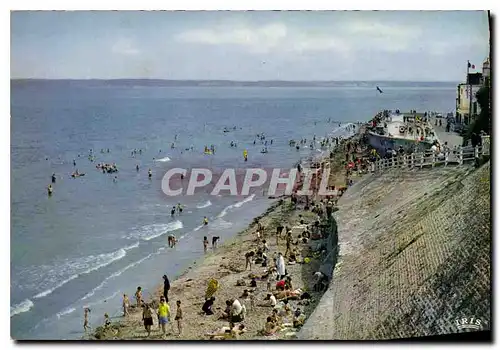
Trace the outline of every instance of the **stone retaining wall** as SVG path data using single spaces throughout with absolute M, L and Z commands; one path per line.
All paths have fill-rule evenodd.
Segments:
M 368 175 L 349 189 L 339 201 L 339 210 L 336 214 L 340 250 L 330 286 L 312 315 L 299 333 L 299 339 L 380 339 L 434 335 L 460 332 L 455 320 L 474 317 L 481 320 L 481 330 L 490 329 L 490 248 L 490 163 L 476 170 L 470 167 L 441 168 L 404 172 L 397 170 L 379 175 Z

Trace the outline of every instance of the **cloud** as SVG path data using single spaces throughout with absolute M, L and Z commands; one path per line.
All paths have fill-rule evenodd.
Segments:
M 140 52 L 134 45 L 133 41 L 129 39 L 120 39 L 111 47 L 111 51 L 116 54 L 125 55 L 136 55 L 140 53 Z
M 175 40 L 179 42 L 217 46 L 224 45 L 233 45 L 241 47 L 252 53 L 259 54 L 273 51 L 285 53 L 294 52 L 329 51 L 335 50 L 346 51 L 348 47 L 345 42 L 330 35 L 306 33 L 302 33 L 298 30 L 294 30 L 281 23 L 272 23 L 263 26 L 252 28 L 247 26 L 210 28 L 190 30 L 180 33 L 175 36 Z
M 422 38 L 423 32 L 421 28 L 416 26 L 396 23 L 389 24 L 379 22 L 359 21 L 349 21 L 344 28 L 346 36 L 351 38 L 352 42 L 359 46 L 379 51 L 396 52 L 417 47 Z

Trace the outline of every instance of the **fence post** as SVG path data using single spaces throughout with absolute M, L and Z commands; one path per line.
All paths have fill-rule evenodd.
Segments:
M 432 168 L 435 167 L 435 164 L 437 156 L 434 152 L 432 155 Z
M 475 147 L 475 157 L 476 159 L 479 158 L 479 147 L 477 144 Z
M 463 147 L 460 147 L 459 156 L 458 155 L 459 159 L 459 165 L 463 165 Z
M 413 152 L 411 155 L 411 168 L 413 169 L 415 165 L 415 156 Z
M 425 156 L 423 152 L 419 155 L 421 156 L 420 159 L 420 167 L 422 170 L 424 162 L 424 158 Z
M 404 168 L 408 168 L 408 161 L 406 153 L 403 157 L 403 166 Z
M 449 151 L 445 151 L 445 164 L 444 166 L 446 167 L 448 163 L 449 155 Z

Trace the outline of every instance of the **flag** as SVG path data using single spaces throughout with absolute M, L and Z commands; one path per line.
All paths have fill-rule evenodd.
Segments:
M 470 68 L 475 69 L 475 65 L 474 65 L 469 62 L 468 63 L 468 68 Z

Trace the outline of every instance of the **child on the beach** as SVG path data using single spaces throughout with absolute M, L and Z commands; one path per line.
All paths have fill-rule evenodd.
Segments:
M 107 328 L 111 325 L 111 321 L 108 314 L 106 312 L 104 315 L 104 327 Z
M 126 293 L 125 295 L 124 293 L 123 298 L 122 306 L 123 306 L 124 317 L 128 315 L 129 315 L 129 309 L 130 303 L 129 298 Z
M 136 306 L 139 308 L 141 306 L 142 298 L 142 289 L 139 285 L 139 287 L 137 287 L 137 290 L 135 294 L 136 302 Z
M 84 323 L 83 328 L 84 326 L 84 330 L 86 333 L 89 327 L 89 322 L 88 317 L 91 310 L 90 309 L 86 307 L 85 309 L 84 307 Z
M 177 305 L 177 309 L 175 319 L 177 322 L 177 323 L 179 334 L 180 337 L 182 333 L 182 321 L 183 315 L 181 306 L 181 302 L 179 299 L 176 303 Z
M 207 250 L 209 242 L 207 236 L 204 236 L 203 240 L 204 252 L 205 253 L 207 253 Z

